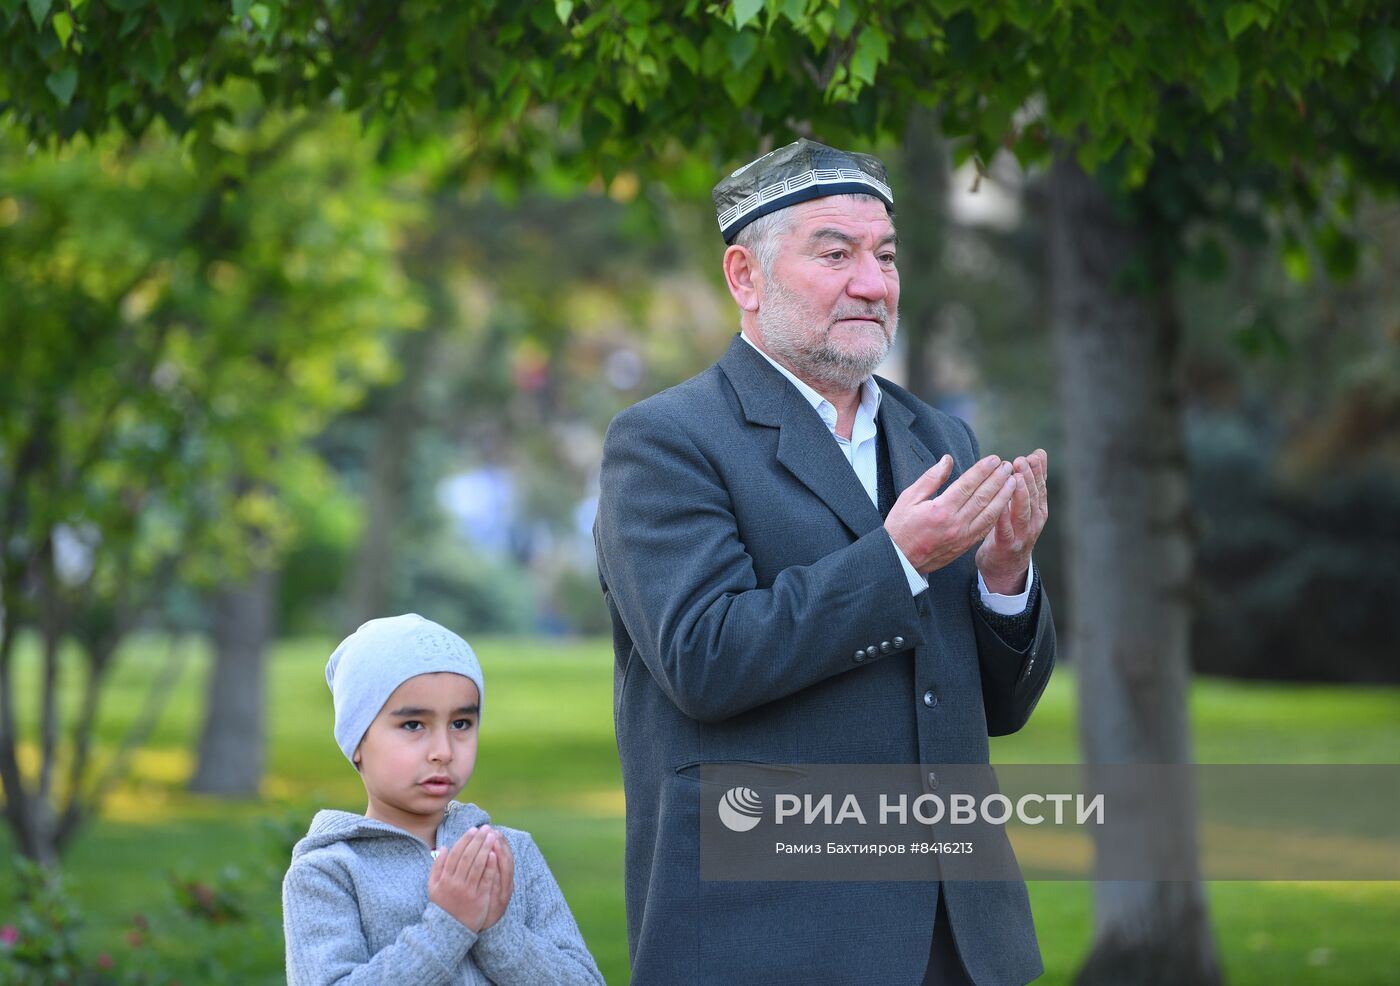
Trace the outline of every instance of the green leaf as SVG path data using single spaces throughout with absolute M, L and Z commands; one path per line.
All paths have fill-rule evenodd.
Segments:
M 561 24 L 567 25 L 574 8 L 573 0 L 555 0 L 554 8 L 556 16 Z
M 162 32 L 153 32 L 148 35 L 145 43 L 137 46 L 131 57 L 131 64 L 138 77 L 142 79 L 153 89 L 158 89 L 164 84 L 173 52 L 171 41 Z
M 596 110 L 615 125 L 619 124 L 622 118 L 622 107 L 614 100 L 607 97 L 595 99 L 593 105 Z
M 764 0 L 734 0 L 733 6 L 734 22 L 736 28 L 741 29 L 758 15 L 763 10 Z
M 1366 53 L 1371 64 L 1383 82 L 1389 84 L 1394 76 L 1397 60 L 1397 54 L 1400 50 L 1400 30 L 1387 27 L 1372 31 L 1366 40 Z
M 255 3 L 248 9 L 248 15 L 256 27 L 260 30 L 265 30 L 270 20 L 271 15 L 271 11 L 267 5 L 263 3 Z
M 731 63 L 736 70 L 742 69 L 753 57 L 759 47 L 759 38 L 756 32 L 740 31 L 731 36 L 726 47 Z
M 1140 64 L 1141 54 L 1127 45 L 1110 45 L 1105 53 L 1109 62 L 1117 69 L 1120 76 L 1125 79 L 1132 78 L 1136 73 Z
M 46 86 L 63 107 L 67 107 L 71 101 L 76 88 L 78 77 L 77 69 L 70 65 L 49 75 L 46 80 Z
M 232 14 L 235 19 L 240 20 L 247 16 L 254 0 L 232 0 Z
M 1296 283 L 1305 283 L 1311 279 L 1312 266 L 1309 255 L 1303 244 L 1294 235 L 1290 234 L 1285 236 L 1281 251 L 1281 262 L 1286 275 Z
M 159 81 L 153 81 L 151 85 L 156 86 L 164 81 L 176 57 L 173 42 L 164 32 L 151 32 L 150 41 L 159 73 Z
M 1361 42 L 1355 33 L 1345 30 L 1337 30 L 1330 33 L 1328 37 L 1328 53 L 1340 64 L 1345 65 L 1359 46 Z
M 763 78 L 763 72 L 755 70 L 744 72 L 725 72 L 722 81 L 723 87 L 736 107 L 744 108 L 749 105 Z
M 676 56 L 692 74 L 699 74 L 698 70 L 700 62 L 699 53 L 690 39 L 683 35 L 676 35 L 673 44 L 673 49 Z
M 1204 91 L 1203 98 L 1206 108 L 1212 111 L 1234 98 L 1238 90 L 1239 74 L 1239 62 L 1234 52 L 1226 50 L 1208 61 L 1203 72 Z
M 865 84 L 873 84 L 879 66 L 887 60 L 889 52 L 889 42 L 882 30 L 872 25 L 861 31 L 851 62 L 851 75 Z
M 840 38 L 844 39 L 849 37 L 857 22 L 860 13 L 855 4 L 851 3 L 836 4 L 833 29 Z
M 1348 280 L 1355 274 L 1359 261 L 1359 248 L 1356 238 L 1345 231 L 1333 225 L 1328 225 L 1318 231 L 1316 241 L 1328 274 L 1333 280 Z
M 514 87 L 506 103 L 506 111 L 509 118 L 514 121 L 518 121 L 524 112 L 530 96 L 530 89 L 524 84 Z
M 1019 0 L 1005 5 L 1003 15 L 1007 21 L 1022 32 L 1029 32 L 1033 27 L 1036 17 L 1040 15 L 1041 9 L 1040 4 L 1023 0 Z
M 66 12 L 60 11 L 53 16 L 53 29 L 61 45 L 66 48 L 73 29 L 72 16 Z
M 508 63 L 504 70 L 497 73 L 494 82 L 495 93 L 498 98 L 502 97 L 506 92 L 518 79 L 520 66 L 518 62 Z
M 190 14 L 183 0 L 156 0 L 156 5 L 167 34 L 173 37 L 182 20 L 186 19 Z
M 1233 4 L 1225 10 L 1225 21 L 1228 37 L 1233 41 L 1242 33 L 1254 24 L 1259 13 L 1252 3 Z
M 41 28 L 47 16 L 51 6 L 51 0 L 28 0 L 28 6 L 36 28 Z
M 997 10 L 984 7 L 978 11 L 976 27 L 976 35 L 979 41 L 985 41 L 993 35 L 1001 24 L 1001 13 Z
M 117 107 L 129 100 L 134 94 L 134 88 L 129 82 L 121 81 L 113 84 L 107 88 L 105 106 L 109 113 Z

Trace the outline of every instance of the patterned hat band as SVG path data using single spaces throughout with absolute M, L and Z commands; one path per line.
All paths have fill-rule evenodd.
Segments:
M 725 243 L 731 243 L 742 228 L 760 217 L 803 201 L 839 194 L 856 193 L 874 194 L 883 200 L 888 207 L 893 208 L 892 192 L 886 184 L 860 171 L 849 169 L 816 169 L 767 186 L 719 215 L 718 220 Z

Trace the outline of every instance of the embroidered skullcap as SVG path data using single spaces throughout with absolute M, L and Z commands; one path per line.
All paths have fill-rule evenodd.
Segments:
M 762 216 L 804 201 L 838 194 L 863 193 L 878 196 L 890 210 L 894 204 L 886 170 L 881 161 L 872 155 L 845 151 L 803 138 L 777 149 L 738 169 L 717 184 L 712 193 L 720 229 L 726 244 L 732 244 L 740 230 Z

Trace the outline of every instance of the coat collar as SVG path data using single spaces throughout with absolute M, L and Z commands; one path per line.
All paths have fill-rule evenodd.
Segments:
M 911 485 L 924 472 L 933 466 L 941 454 L 935 456 L 913 430 L 914 412 L 898 399 L 886 388 L 879 419 L 880 427 L 884 429 L 890 460 L 896 495 Z
M 779 428 L 777 460 L 827 505 L 858 538 L 882 525 L 882 518 L 815 409 L 788 380 L 737 334 L 718 364 L 734 388 L 746 420 L 752 425 Z M 934 463 L 934 458 L 910 428 L 915 414 L 885 390 L 877 420 L 885 435 L 897 494 Z

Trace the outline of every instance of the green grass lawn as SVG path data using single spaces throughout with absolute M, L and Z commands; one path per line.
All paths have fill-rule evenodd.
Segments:
M 322 672 L 332 641 L 288 639 L 276 648 L 270 672 L 268 765 L 262 799 L 231 803 L 184 794 L 200 710 L 206 656 L 197 650 L 131 780 L 115 794 L 105 814 L 81 835 L 64 861 L 67 883 L 86 919 L 85 950 L 120 952 L 133 912 L 151 920 L 168 965 L 187 982 L 280 983 L 281 977 L 279 885 L 289 832 L 300 833 L 317 807 L 364 808 L 362 787 L 331 738 L 331 705 Z M 477 771 L 465 793 L 502 823 L 530 830 L 544 851 L 610 984 L 627 982 L 626 936 L 622 895 L 623 802 L 611 721 L 611 655 L 606 641 L 475 640 L 488 682 Z M 1241 984 L 1318 983 L 1391 984 L 1400 965 L 1400 883 L 1215 883 L 1208 886 L 1211 910 L 1230 983 Z M 1192 692 L 1196 753 L 1202 762 L 1393 763 L 1400 759 L 1400 689 L 1283 686 L 1200 681 Z M 1041 881 L 1030 887 L 1049 985 L 1069 983 L 1091 940 L 1092 887 L 1087 883 Z M 1005 763 L 1071 763 L 1077 759 L 1072 676 L 1060 670 L 1030 724 L 1019 734 L 993 741 L 994 761 Z M 164 643 L 134 640 L 104 700 L 98 733 L 108 750 L 140 707 L 147 681 L 164 659 Z M 253 917 L 241 924 L 208 927 L 175 918 L 170 875 L 228 884 Z M 34 710 L 32 659 L 21 672 L 21 711 Z M 13 888 L 7 872 L 0 881 L 0 925 L 13 913 Z M 8 833 L 0 833 L 0 853 L 10 853 Z

